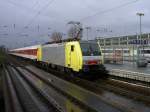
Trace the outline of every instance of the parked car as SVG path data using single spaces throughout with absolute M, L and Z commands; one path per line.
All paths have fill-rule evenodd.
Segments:
M 142 57 L 138 57 L 140 58 L 137 58 L 136 64 L 137 62 L 137 67 L 147 67 L 148 62 L 146 58 Z

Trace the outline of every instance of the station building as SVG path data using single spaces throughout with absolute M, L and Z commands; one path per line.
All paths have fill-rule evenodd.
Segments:
M 121 48 L 119 47 L 124 47 L 124 48 L 132 46 L 137 47 L 137 45 L 148 46 L 150 45 L 150 33 L 146 33 L 148 34 L 142 34 L 141 39 L 140 36 L 138 35 L 130 35 L 126 36 L 112 37 L 97 37 L 96 40 L 98 40 L 101 46 L 104 47 L 117 47 Z M 141 40 L 141 43 L 140 41 Z
M 150 33 L 145 33 L 147 34 L 137 35 L 120 36 L 118 37 L 97 37 L 96 40 L 100 43 L 104 56 L 104 58 L 107 62 L 108 60 L 111 61 L 127 61 L 125 60 L 131 61 L 135 61 L 139 55 L 143 57 L 144 56 L 146 56 L 147 59 L 150 60 Z

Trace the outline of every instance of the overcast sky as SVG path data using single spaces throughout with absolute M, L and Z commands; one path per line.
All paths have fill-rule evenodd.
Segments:
M 111 36 L 126 35 L 139 33 L 139 17 L 135 14 L 138 12 L 142 12 L 146 15 L 142 19 L 142 33 L 150 33 L 150 0 L 0 0 L 0 45 L 5 45 L 10 48 L 14 48 L 19 47 L 42 43 L 48 41 L 49 39 L 48 35 L 55 31 L 64 32 L 62 33 L 66 34 L 69 26 L 67 23 L 70 21 L 79 21 L 83 24 L 83 28 L 87 26 L 91 26 L 91 30 L 89 32 L 89 39 L 93 39 L 97 36 Z M 84 35 L 83 39 L 86 39 L 86 35 Z M 101 31 L 96 32 L 97 28 Z M 83 33 L 86 34 L 86 31 Z

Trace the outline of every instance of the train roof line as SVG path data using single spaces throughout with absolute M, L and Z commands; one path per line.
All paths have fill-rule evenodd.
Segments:
M 59 40 L 55 41 L 47 42 L 41 45 L 51 44 L 58 43 L 68 42 L 75 41 L 80 41 L 82 39 L 76 38 L 67 38 L 69 39 Z

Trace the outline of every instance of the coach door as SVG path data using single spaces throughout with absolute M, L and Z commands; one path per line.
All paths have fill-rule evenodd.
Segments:
M 75 67 L 74 64 L 75 58 L 74 60 L 75 55 L 74 52 L 75 48 L 74 50 L 74 45 L 68 45 L 68 65 L 70 68 L 74 68 Z
M 79 60 L 77 54 L 77 50 L 75 44 L 71 43 L 73 44 L 68 44 L 67 47 L 67 59 L 66 57 L 67 61 L 66 59 L 67 63 L 66 62 L 67 66 L 67 67 L 72 68 L 74 71 L 78 71 L 79 67 L 78 66 Z
M 70 44 L 66 44 L 65 52 L 66 56 L 66 67 L 72 68 L 71 67 L 71 45 Z
M 77 65 L 77 63 L 78 59 L 77 61 L 76 56 L 77 58 L 75 50 L 75 45 L 72 44 L 70 47 L 70 60 L 71 68 L 76 71 Z
M 75 66 L 74 64 L 76 63 L 74 63 L 75 59 L 75 48 L 73 44 L 68 44 L 66 47 L 66 66 L 73 69 Z

